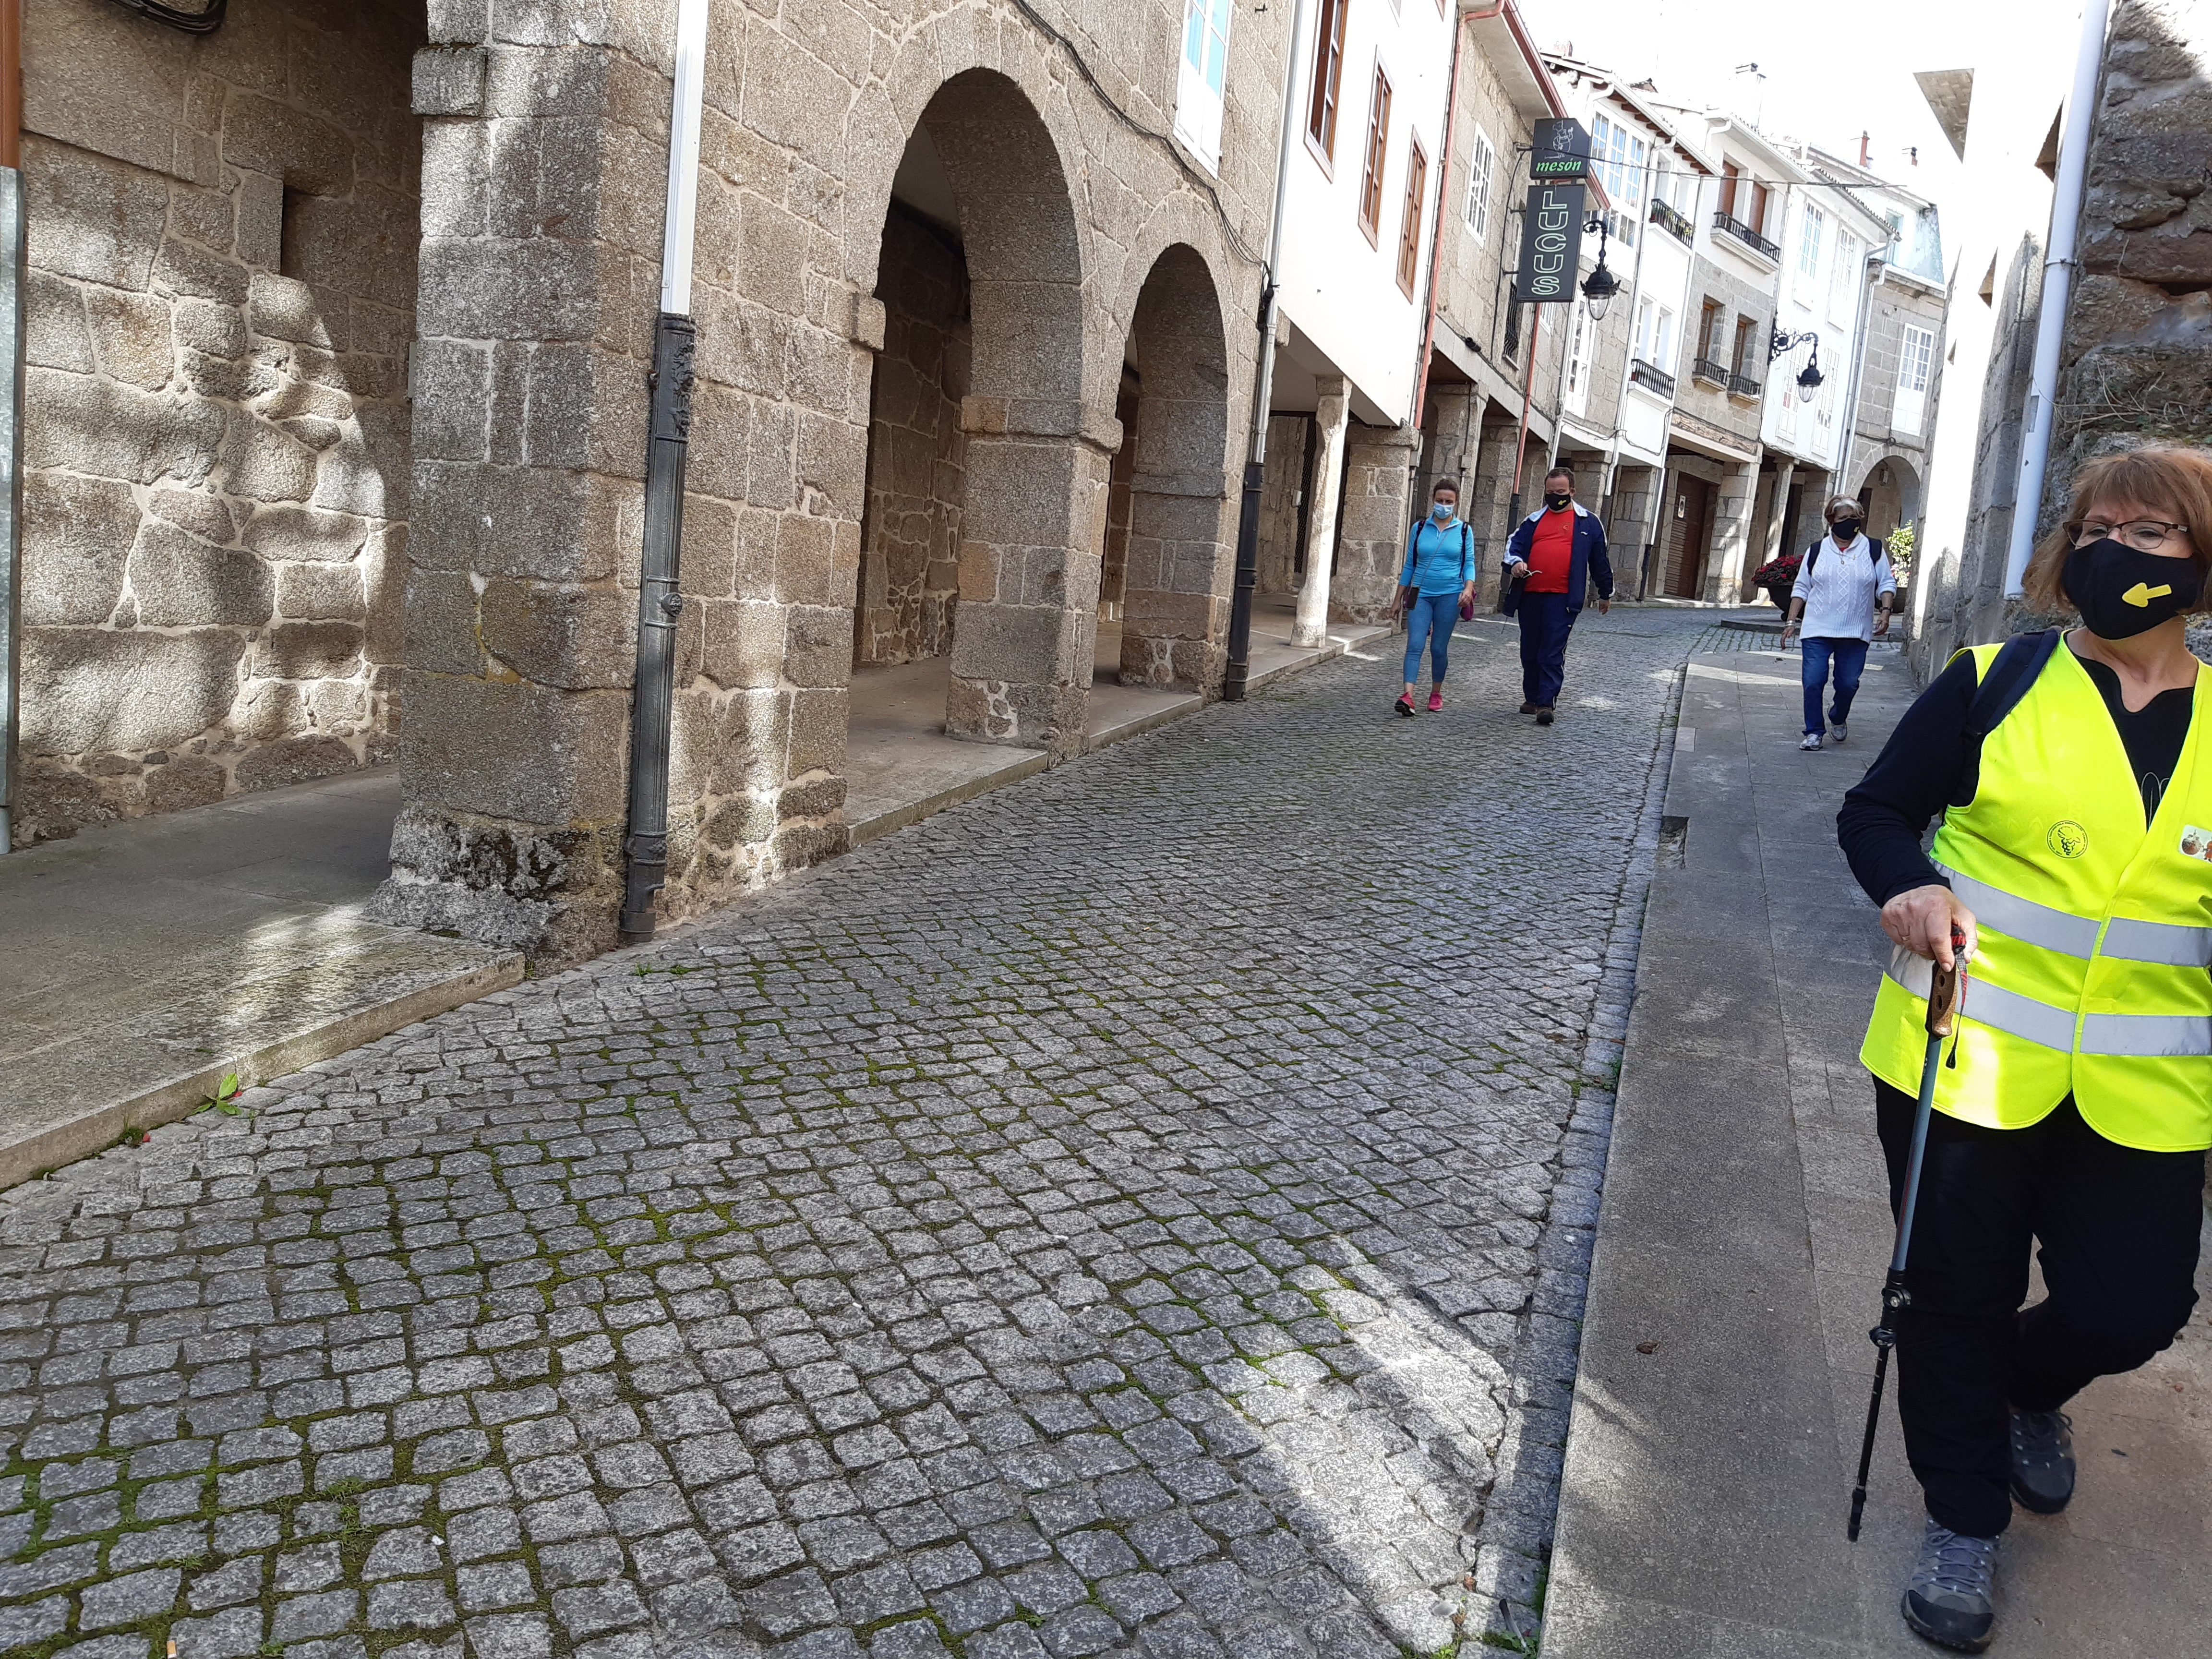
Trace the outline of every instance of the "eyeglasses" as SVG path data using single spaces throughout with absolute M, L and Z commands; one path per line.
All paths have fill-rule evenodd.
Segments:
M 2147 518 L 2115 524 L 2094 519 L 2068 523 L 2063 526 L 2074 545 L 2081 546 L 2106 538 L 2118 539 L 2137 550 L 2156 553 L 2172 537 L 2190 537 L 2188 526 Z

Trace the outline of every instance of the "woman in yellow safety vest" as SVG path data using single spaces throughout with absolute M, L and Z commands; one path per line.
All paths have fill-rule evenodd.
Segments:
M 2025 588 L 2041 610 L 2081 617 L 2060 639 L 1963 651 L 1916 702 L 1838 816 L 1840 842 L 1896 949 L 1864 1042 L 1894 1205 L 1899 1200 L 1926 1042 L 1923 1021 L 1931 960 L 1950 964 L 1954 927 L 1967 939 L 1968 986 L 1955 1042 L 1943 1049 L 1906 1279 L 1912 1302 L 1898 1323 L 1901 1421 L 1929 1520 L 1902 1607 L 1908 1624 L 1938 1644 L 1978 1651 L 1991 1639 L 1993 1561 L 2014 1503 L 2043 1514 L 2064 1508 L 2075 1481 L 2066 1401 L 2096 1376 L 2131 1370 L 2168 1346 L 2191 1312 L 2212 1108 L 2212 684 L 2185 641 L 2186 614 L 2204 607 L 2212 556 L 2212 455 L 2160 446 L 2104 458 L 2081 467 L 2065 524 L 2036 551 Z M 2039 1241 L 2046 1297 L 2024 1311 L 2033 1241 Z M 1993 726 L 2004 683 L 2025 689 Z M 1927 854 L 1919 837 L 1938 813 L 1942 821 Z

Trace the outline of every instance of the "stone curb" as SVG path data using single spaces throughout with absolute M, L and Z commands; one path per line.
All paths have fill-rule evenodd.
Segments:
M 127 1132 L 142 1132 L 189 1116 L 214 1097 L 228 1073 L 250 1083 L 284 1076 L 522 981 L 524 958 L 517 952 L 389 1000 L 358 1006 L 318 1024 L 173 1077 L 123 1097 L 91 1104 L 62 1122 L 45 1126 L 0 1148 L 0 1191 L 19 1185 L 44 1173 L 99 1153 Z

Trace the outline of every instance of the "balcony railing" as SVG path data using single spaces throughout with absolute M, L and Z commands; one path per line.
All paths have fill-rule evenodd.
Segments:
M 1663 201 L 1655 200 L 1650 205 L 1649 218 L 1686 245 L 1692 245 L 1694 241 L 1694 228 L 1691 220 Z
M 1717 387 L 1726 387 L 1729 379 L 1729 372 L 1717 363 L 1701 356 L 1694 359 L 1692 364 L 1692 375 L 1694 379 L 1710 383 Z
M 1748 226 L 1724 211 L 1716 213 L 1714 221 L 1715 228 L 1734 236 L 1767 258 L 1778 262 L 1780 252 L 1778 246 Z
M 1739 373 L 1730 373 L 1728 377 L 1727 384 L 1730 397 L 1755 401 L 1762 393 L 1762 383 Z
M 1675 395 L 1677 383 L 1674 378 L 1646 361 L 1638 358 L 1631 363 L 1631 379 L 1662 397 L 1671 398 Z

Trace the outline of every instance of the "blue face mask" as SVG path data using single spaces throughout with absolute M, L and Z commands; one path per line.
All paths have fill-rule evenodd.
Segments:
M 1432 504 L 1432 516 L 1440 522 L 1449 521 L 1454 515 L 1455 508 L 1453 503 L 1439 501 Z

